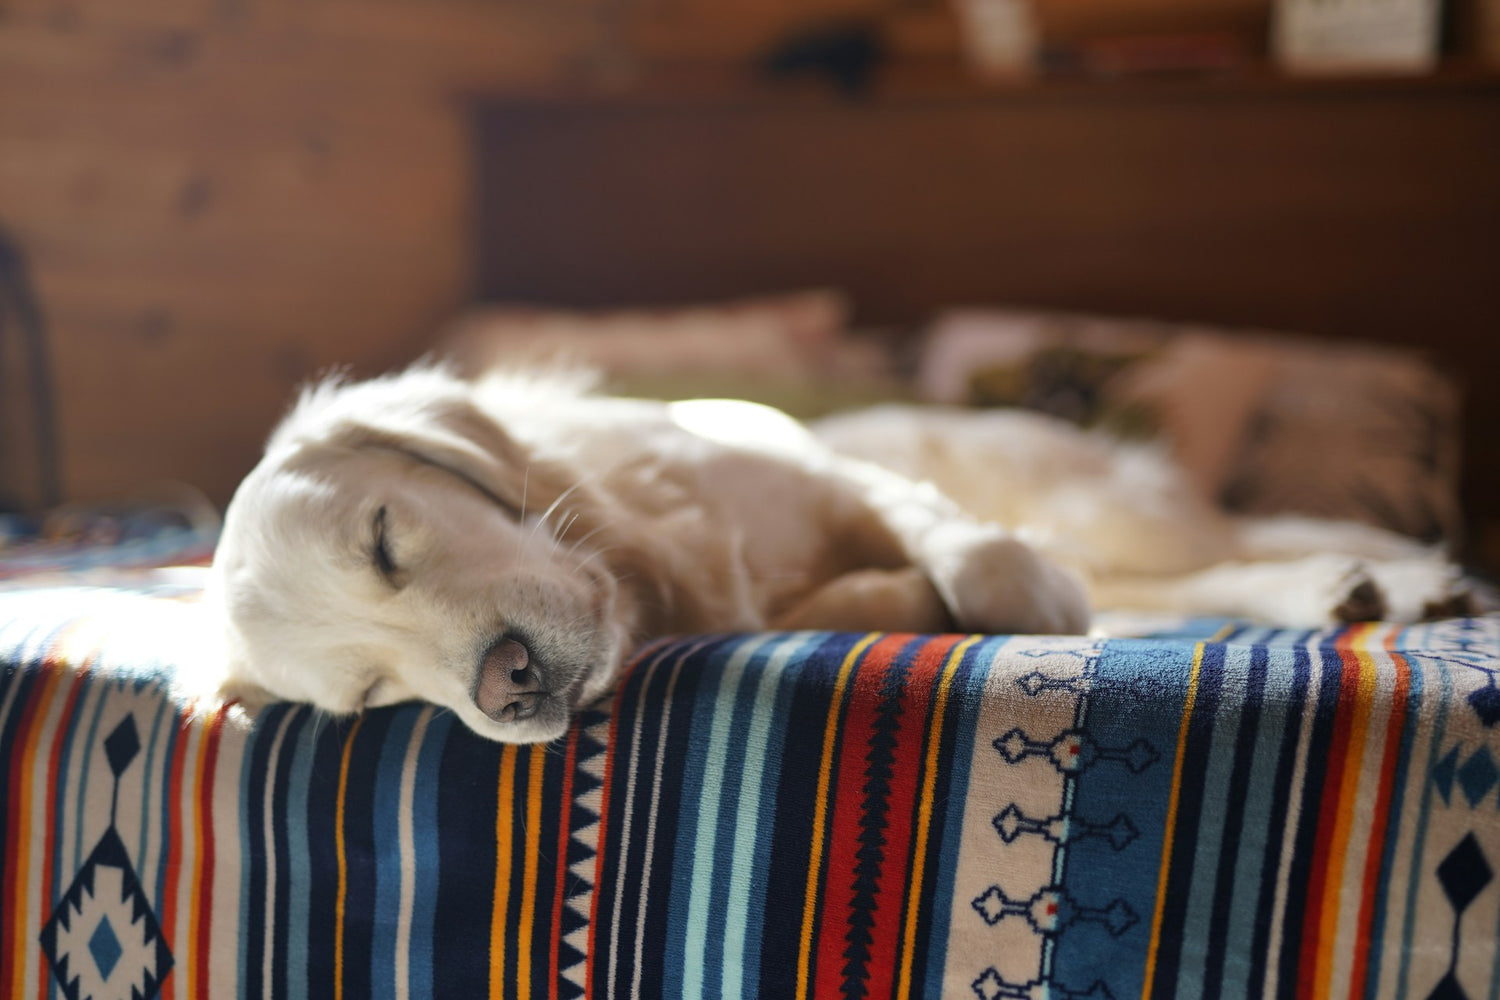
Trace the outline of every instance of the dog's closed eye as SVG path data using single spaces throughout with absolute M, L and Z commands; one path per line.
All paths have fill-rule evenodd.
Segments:
M 373 520 L 373 530 L 372 563 L 384 580 L 394 588 L 399 590 L 403 584 L 399 567 L 394 559 L 388 535 L 388 526 L 387 507 L 381 506 L 377 511 Z

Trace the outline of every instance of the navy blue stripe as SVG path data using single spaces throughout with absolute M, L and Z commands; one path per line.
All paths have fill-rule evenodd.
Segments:
M 243 856 L 245 895 L 243 902 L 240 952 L 241 958 L 242 992 L 247 996 L 263 996 L 264 988 L 262 957 L 266 947 L 264 930 L 267 889 L 265 865 L 267 859 L 275 856 L 275 847 L 266 843 L 264 802 L 270 750 L 275 741 L 278 725 L 289 710 L 287 704 L 274 704 L 258 714 L 251 732 L 247 736 L 247 750 L 242 772 L 245 783 L 241 789 L 242 835 L 247 839 Z
M 1203 989 L 1203 1000 L 1218 1000 L 1223 990 L 1230 920 L 1234 905 L 1235 874 L 1239 859 L 1252 769 L 1256 753 L 1257 737 L 1262 720 L 1268 664 L 1268 651 L 1263 645 L 1251 648 L 1244 703 L 1239 715 L 1233 762 L 1229 779 L 1222 842 L 1218 859 L 1210 924 L 1208 930 Z
M 1256 909 L 1255 931 L 1250 952 L 1251 964 L 1246 978 L 1253 990 L 1263 989 L 1269 966 L 1269 941 L 1275 908 L 1275 892 L 1281 863 L 1296 755 L 1310 683 L 1310 657 L 1304 645 L 1297 645 L 1292 649 L 1293 678 L 1288 697 L 1285 726 L 1278 754 L 1271 798 L 1271 814 L 1267 822 L 1268 836 L 1261 867 L 1262 875 Z
M 438 771 L 442 787 L 437 792 L 440 872 L 435 910 L 442 925 L 433 942 L 433 996 L 473 996 L 489 978 L 489 944 L 496 870 L 496 838 L 501 745 L 480 737 L 465 726 L 455 725 L 450 730 Z
M 310 996 L 333 996 L 335 977 L 335 920 L 338 886 L 338 863 L 336 834 L 337 802 L 342 761 L 343 741 L 352 722 L 318 714 L 314 725 L 321 727 L 316 746 L 314 761 L 309 773 L 307 826 L 308 844 L 308 869 L 312 876 L 309 907 L 307 988 Z
M 1187 915 L 1201 813 L 1201 807 L 1209 760 L 1206 752 L 1188 752 L 1182 761 L 1172 853 L 1168 871 L 1153 992 L 1154 997 L 1171 997 L 1175 994 L 1185 938 L 1191 933 L 1196 938 L 1200 931 L 1186 927 Z M 1185 744 L 1188 749 L 1209 747 L 1219 706 L 1224 671 L 1225 648 L 1222 644 L 1205 645 L 1200 665 L 1198 686 Z
M 290 927 L 290 902 L 293 886 L 285 824 L 297 821 L 290 816 L 288 805 L 291 776 L 301 731 L 311 713 L 298 707 L 288 723 L 274 781 L 272 808 L 277 828 L 281 832 L 280 845 L 275 854 L 277 892 L 272 902 L 273 907 L 272 980 L 274 995 L 286 996 L 288 972 L 287 942 L 290 935 L 301 931 Z
M 1301 812 L 1293 844 L 1286 905 L 1283 922 L 1283 945 L 1279 960 L 1279 981 L 1284 992 L 1293 989 L 1297 981 L 1312 862 L 1315 852 L 1322 796 L 1330 747 L 1332 742 L 1343 667 L 1341 657 L 1330 641 L 1317 649 L 1323 669 L 1313 709 L 1314 717 L 1301 798 Z
M 344 808 L 345 894 L 343 941 L 343 981 L 346 997 L 369 997 L 373 995 L 372 972 L 372 949 L 375 923 L 378 919 L 376 890 L 378 878 L 375 827 L 375 790 L 379 780 L 380 752 L 391 724 L 392 710 L 384 709 L 365 713 L 360 727 L 353 735 L 354 744 L 350 752 Z
M 789 996 L 795 993 L 809 858 L 812 852 L 812 826 L 817 804 L 817 775 L 821 762 L 825 731 L 840 668 L 854 646 L 864 638 L 857 634 L 835 633 L 799 654 L 796 697 L 789 701 L 784 727 L 783 762 L 776 787 L 775 817 L 767 876 L 768 885 L 767 918 L 762 937 L 759 982 L 762 996 Z M 824 844 L 815 884 L 821 887 L 826 876 L 829 850 Z M 827 802 L 835 800 L 838 768 L 833 766 Z M 813 940 L 817 940 L 823 907 L 815 904 Z M 817 950 L 814 946 L 809 971 L 810 980 L 816 982 Z M 848 685 L 838 712 L 844 714 L 854 685 Z M 841 746 L 835 744 L 833 761 L 837 763 Z

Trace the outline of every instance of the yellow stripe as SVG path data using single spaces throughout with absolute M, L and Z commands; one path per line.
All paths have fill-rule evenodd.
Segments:
M 346 800 L 352 745 L 364 718 L 360 715 L 345 740 L 341 764 L 338 793 L 336 804 L 336 851 L 338 882 L 336 901 L 335 930 L 335 973 L 334 992 L 335 1000 L 342 1000 L 344 993 L 343 985 L 344 933 L 347 887 L 347 863 L 345 833 Z M 198 925 L 197 904 L 197 892 L 194 896 L 193 926 Z
M 1347 856 L 1373 706 L 1376 668 L 1364 642 L 1375 625 L 1359 625 L 1348 639 L 1357 665 L 1356 696 L 1346 759 L 1338 795 L 1335 822 L 1330 844 L 1329 864 L 1342 866 Z M 1341 906 L 1341 892 L 1345 884 L 1342 871 L 1332 872 L 1325 876 L 1314 984 L 1314 998 L 1330 997 L 1332 990 L 1333 964 Z M 1356 903 L 1354 919 L 1358 920 L 1358 907 Z
M 1202 662 L 1206 643 L 1196 644 L 1178 736 L 1174 769 L 1167 813 L 1153 919 L 1144 979 L 1141 996 L 1148 1000 L 1152 993 L 1166 898 L 1166 890 L 1173 846 L 1175 825 L 1179 806 L 1180 789 L 1185 759 L 1187 737 L 1196 699 Z
M 911 992 L 910 980 L 914 955 L 919 899 L 924 881 L 925 859 L 930 828 L 941 735 L 952 681 L 958 666 L 966 653 L 981 637 L 973 635 L 959 643 L 952 651 L 942 673 L 932 718 L 928 728 L 929 745 L 924 766 L 923 783 L 919 799 L 918 818 L 913 864 L 907 902 L 902 954 L 898 982 L 898 1000 L 908 1000 Z
M 833 762 L 832 757 L 843 696 L 854 666 L 868 648 L 883 633 L 870 633 L 863 637 L 848 653 L 838 675 L 826 724 L 815 806 L 811 854 L 806 885 L 804 911 L 798 960 L 798 978 L 797 997 L 801 1000 L 808 996 L 811 946 L 818 894 L 818 879 L 821 867 L 826 820 L 826 804 Z
M 496 828 L 496 869 L 490 943 L 490 971 L 489 996 L 494 1000 L 502 999 L 505 979 L 505 937 L 513 851 L 511 819 L 513 812 L 515 771 L 518 745 L 510 744 L 503 747 L 499 777 L 499 799 Z
M 542 789 L 547 747 L 533 745 L 530 749 L 524 876 L 525 890 L 522 896 L 522 907 L 517 946 L 517 963 L 518 997 L 522 1000 L 529 1000 L 530 996 L 532 939 L 535 913 L 534 901 L 537 893 L 538 866 L 541 852 L 540 840 L 542 821 Z

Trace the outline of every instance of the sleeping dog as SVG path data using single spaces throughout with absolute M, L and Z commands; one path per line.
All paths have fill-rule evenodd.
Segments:
M 671 633 L 806 628 L 1078 634 L 1089 627 L 1089 590 L 1105 602 L 1311 620 L 1378 616 L 1390 610 L 1369 561 L 1423 567 L 1416 589 L 1446 595 L 1454 574 L 1444 561 L 1393 535 L 1347 526 L 1240 529 L 1192 498 L 1163 461 L 1131 454 L 1037 418 L 1015 416 L 1005 433 L 962 433 L 963 415 L 886 411 L 846 419 L 821 428 L 830 445 L 776 410 L 737 401 L 662 403 L 600 396 L 576 373 L 509 372 L 465 382 L 436 367 L 421 367 L 364 383 L 327 382 L 304 393 L 228 506 L 210 589 L 229 643 L 225 694 L 251 707 L 273 700 L 296 700 L 339 714 L 416 698 L 450 708 L 474 731 L 499 741 L 542 742 L 563 734 L 573 710 L 606 692 L 632 649 L 647 637 Z M 856 457 L 904 460 L 909 476 Z M 970 462 L 951 452 L 989 437 Z M 1338 553 L 1313 552 L 1310 543 L 1332 538 Z M 941 478 L 977 515 L 932 484 Z

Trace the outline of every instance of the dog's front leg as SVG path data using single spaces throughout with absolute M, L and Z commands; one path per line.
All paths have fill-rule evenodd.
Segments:
M 930 484 L 915 482 L 867 463 L 841 460 L 841 472 L 860 486 L 863 502 L 895 536 L 910 561 L 925 573 L 961 630 L 991 633 L 1083 633 L 1089 625 L 1089 605 L 1082 583 L 1072 574 L 999 525 L 975 521 Z

